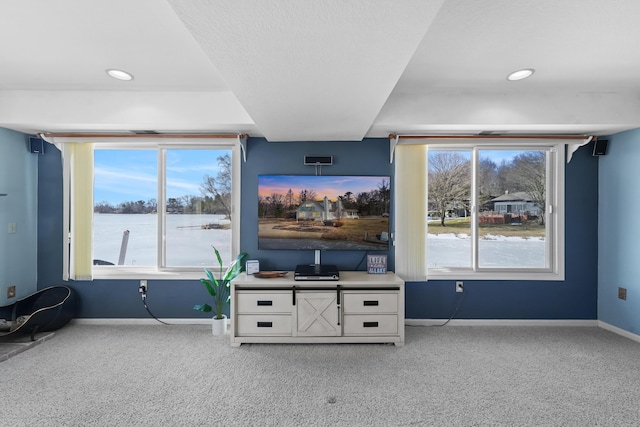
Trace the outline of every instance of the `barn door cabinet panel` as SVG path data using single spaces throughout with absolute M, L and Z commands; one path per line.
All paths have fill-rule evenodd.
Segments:
M 379 274 L 369 274 L 365 272 L 340 272 L 340 281 L 311 281 L 307 282 L 293 281 L 293 273 L 281 278 L 263 279 L 241 273 L 231 284 L 231 345 L 236 347 L 244 343 L 392 343 L 398 346 L 404 345 L 404 282 L 393 273 Z

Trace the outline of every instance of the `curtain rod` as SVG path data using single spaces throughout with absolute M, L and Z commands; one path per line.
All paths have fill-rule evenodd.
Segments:
M 579 135 L 481 135 L 477 134 L 471 135 L 405 135 L 389 134 L 390 150 L 390 163 L 393 163 L 395 149 L 398 144 L 400 139 L 448 139 L 452 140 L 459 139 L 501 139 L 524 140 L 528 139 L 535 140 L 557 140 L 578 141 L 576 142 L 567 142 L 567 163 L 571 160 L 573 153 L 580 147 L 594 140 L 597 140 L 597 136 Z
M 591 137 L 587 135 L 480 135 L 476 134 L 470 135 L 404 135 L 390 134 L 388 138 L 393 139 L 399 138 L 402 139 L 555 139 L 578 140 L 583 140 Z
M 223 138 L 233 138 L 237 137 L 244 139 L 248 138 L 248 134 L 169 134 L 142 133 L 138 134 L 134 133 L 130 134 L 116 133 L 43 133 L 45 132 L 37 134 L 47 138 L 182 138 L 186 139 Z

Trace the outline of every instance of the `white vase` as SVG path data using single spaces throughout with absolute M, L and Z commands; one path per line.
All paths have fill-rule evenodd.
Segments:
M 216 319 L 215 316 L 212 320 L 212 334 L 215 336 L 220 336 L 225 334 L 227 330 L 227 322 L 228 320 L 226 314 L 225 316 L 224 314 L 222 319 Z

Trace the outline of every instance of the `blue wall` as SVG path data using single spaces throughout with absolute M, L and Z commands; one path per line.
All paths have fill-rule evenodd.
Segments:
M 103 280 L 62 282 L 63 247 L 62 242 L 63 228 L 62 167 L 60 152 L 50 144 L 46 144 L 46 154 L 40 160 L 38 191 L 39 204 L 38 217 L 38 289 L 57 284 L 66 284 L 75 290 L 80 301 L 78 317 L 83 318 L 149 318 L 138 293 L 139 280 Z M 211 317 L 192 309 L 193 305 L 205 301 L 210 298 L 199 281 L 173 281 L 149 280 L 148 306 L 157 317 L 178 318 Z
M 573 159 L 566 169 L 566 280 L 561 282 L 517 281 L 465 281 L 465 294 L 455 294 L 452 281 L 431 281 L 427 283 L 408 283 L 406 290 L 406 318 L 428 319 L 449 317 L 463 296 L 457 318 L 502 319 L 596 319 L 597 314 L 598 196 L 598 159 L 591 156 L 589 147 L 584 147 L 575 153 Z M 297 264 L 314 262 L 313 251 L 258 251 L 257 246 L 257 178 L 259 174 L 315 174 L 315 167 L 303 165 L 303 155 L 334 155 L 334 165 L 323 167 L 323 173 L 329 175 L 350 174 L 393 175 L 393 167 L 389 163 L 389 144 L 387 139 L 367 139 L 361 142 L 314 142 L 272 143 L 260 138 L 250 138 L 247 145 L 247 162 L 242 165 L 241 250 L 248 252 L 250 258 L 260 259 L 262 270 L 290 270 Z M 51 150 L 40 161 L 39 199 L 43 202 L 40 211 L 38 287 L 42 287 L 61 282 L 62 243 L 62 180 L 59 151 Z M 81 298 L 80 317 L 117 318 L 147 317 L 137 292 L 138 282 L 133 280 L 112 281 L 96 280 L 92 282 L 71 282 Z M 149 305 L 156 316 L 164 318 L 205 317 L 190 308 L 207 297 L 201 283 L 193 281 L 149 281 Z M 330 252 L 322 253 L 322 262 L 336 264 L 342 269 L 353 270 L 366 252 Z M 389 252 L 390 270 L 394 264 L 393 250 Z
M 37 219 L 38 205 L 37 192 L 38 160 L 40 155 L 30 153 L 28 146 L 28 137 L 21 133 L 0 128 L 0 193 L 6 193 L 8 196 L 0 196 L 0 306 L 8 305 L 36 291 L 37 287 Z M 16 298 L 7 299 L 7 288 L 11 285 L 16 285 Z M 16 223 L 16 233 L 8 234 L 8 223 Z
M 597 271 L 598 249 L 597 231 L 598 223 L 598 184 L 597 179 L 598 167 L 597 158 L 591 156 L 591 146 L 578 149 L 566 169 L 565 201 L 566 205 L 565 234 L 565 281 L 465 281 L 464 293 L 456 295 L 454 281 L 431 281 L 424 283 L 407 283 L 406 288 L 406 317 L 418 319 L 431 318 L 449 318 L 460 303 L 456 318 L 473 319 L 597 319 Z
M 639 308 L 640 294 L 640 222 L 636 217 L 640 209 L 640 130 L 634 130 L 610 136 L 607 155 L 600 157 L 599 174 L 600 201 L 599 206 L 599 266 L 598 276 L 599 288 L 598 292 L 599 320 L 635 334 L 640 334 L 640 312 Z M 618 287 L 627 288 L 627 300 L 622 300 L 618 298 Z
M 333 165 L 321 167 L 322 175 L 374 175 L 393 176 L 393 166 L 390 162 L 389 139 L 366 139 L 361 142 L 289 142 L 273 143 L 261 138 L 250 138 L 247 145 L 247 161 L 242 168 L 241 233 L 241 248 L 253 258 L 260 260 L 260 269 L 265 270 L 293 270 L 297 264 L 312 264 L 314 260 L 314 251 L 286 251 L 282 250 L 272 251 L 258 250 L 258 206 L 257 202 L 258 184 L 258 175 L 263 174 L 315 175 L 315 166 L 304 165 L 304 155 L 333 156 Z M 321 251 L 321 263 L 337 265 L 340 270 L 355 270 L 359 264 L 359 270 L 366 270 L 366 259 L 360 264 L 367 251 Z M 375 252 L 388 254 L 388 268 L 393 271 L 394 265 L 393 250 L 388 252 Z

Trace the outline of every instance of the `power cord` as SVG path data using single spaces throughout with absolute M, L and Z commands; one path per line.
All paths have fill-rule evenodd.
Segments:
M 450 317 L 443 323 L 442 324 L 426 325 L 409 325 L 407 326 L 425 327 L 423 326 L 434 327 L 441 327 L 447 325 L 455 316 L 459 310 L 460 307 L 462 303 L 466 296 L 465 293 L 462 293 L 454 310 Z
M 431 326 L 441 327 L 446 325 L 454 318 L 458 311 L 462 303 L 465 298 L 466 294 L 467 293 L 463 292 L 460 297 L 457 305 L 453 313 L 452 314 L 443 324 L 433 325 Z
M 145 285 L 141 284 L 139 287 L 139 292 L 141 296 L 144 307 L 150 316 L 152 317 L 159 322 L 166 325 L 170 325 L 169 324 L 164 322 L 156 317 L 150 310 L 147 305 L 146 300 L 147 292 L 147 288 Z

